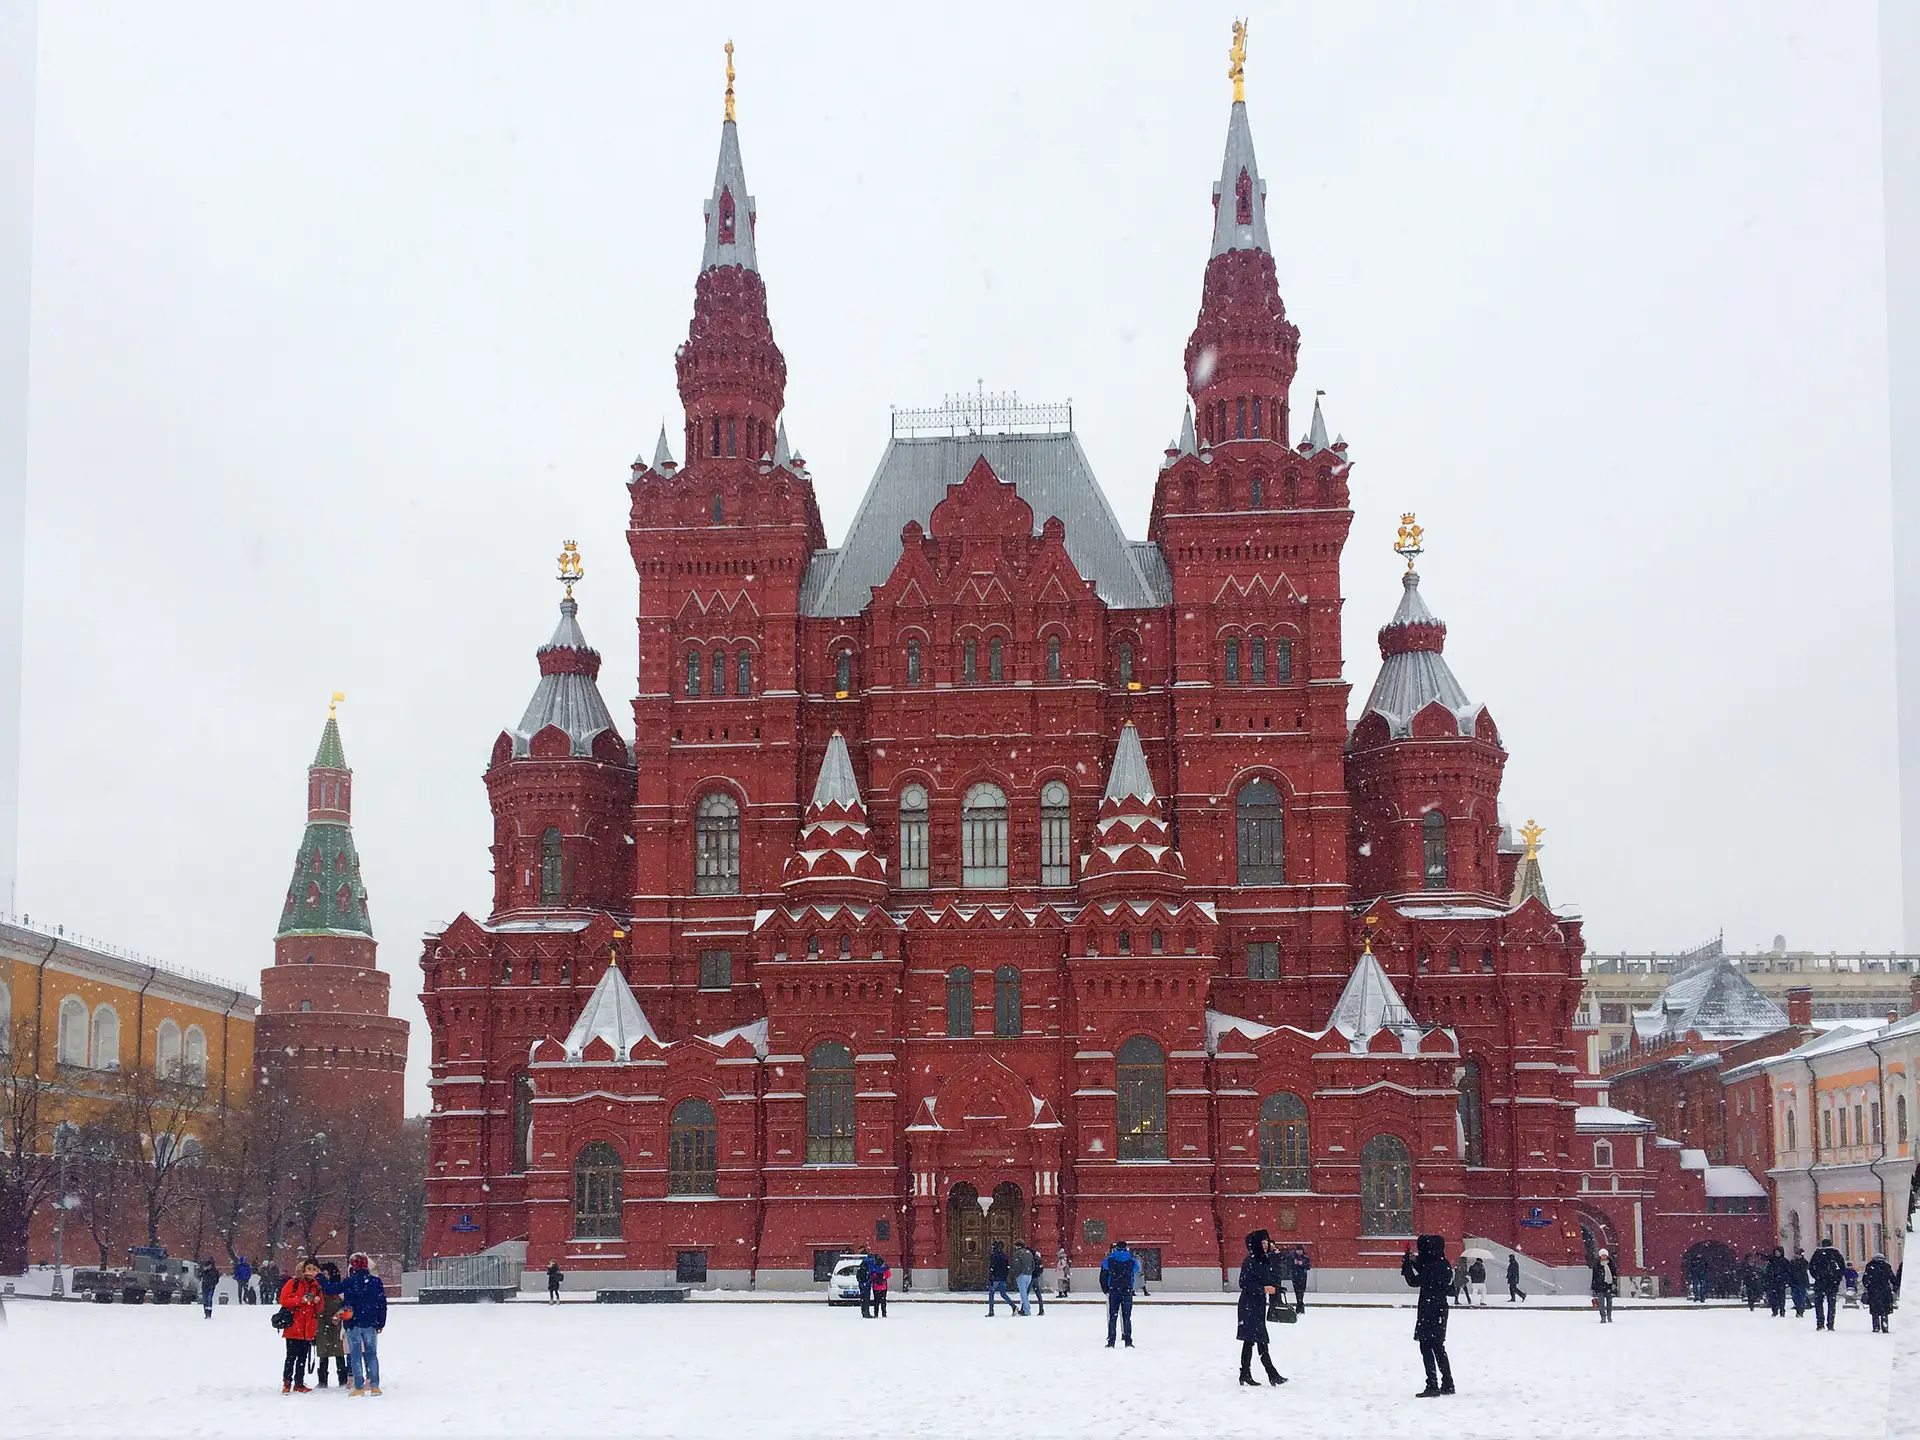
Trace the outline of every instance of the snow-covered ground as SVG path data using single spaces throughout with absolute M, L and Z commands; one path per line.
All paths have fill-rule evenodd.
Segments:
M 1461 1392 L 1454 1400 L 1415 1400 L 1421 1377 L 1409 1309 L 1310 1309 L 1298 1325 L 1276 1328 L 1276 1361 L 1291 1380 L 1281 1391 L 1237 1388 L 1233 1312 L 1222 1307 L 1139 1302 L 1135 1351 L 1104 1349 L 1104 1310 L 1093 1303 L 1055 1304 L 1044 1318 L 988 1320 L 972 1305 L 897 1302 L 888 1321 L 863 1321 L 856 1310 L 786 1304 L 394 1306 L 382 1343 L 385 1395 L 355 1400 L 334 1391 L 282 1398 L 278 1384 L 282 1346 L 264 1307 L 221 1307 L 210 1322 L 194 1307 L 114 1307 L 15 1300 L 0 1335 L 0 1423 L 7 1435 L 358 1436 L 612 1435 L 755 1437 L 1014 1435 L 1126 1437 L 1499 1436 L 1884 1436 L 1892 1356 L 1914 1337 L 1870 1335 L 1864 1311 L 1842 1311 L 1837 1334 L 1739 1309 L 1626 1309 L 1606 1328 L 1585 1312 L 1497 1306 L 1453 1317 L 1450 1347 Z

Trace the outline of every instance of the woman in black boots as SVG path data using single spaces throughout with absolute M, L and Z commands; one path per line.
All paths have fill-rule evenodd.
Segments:
M 1403 1253 L 1401 1272 L 1407 1286 L 1419 1289 L 1414 1336 L 1419 1344 L 1427 1383 L 1417 1398 L 1454 1395 L 1455 1389 L 1445 1345 L 1453 1272 L 1444 1255 L 1444 1238 L 1437 1235 L 1419 1235 L 1416 1253 Z
M 1251 1373 L 1251 1358 L 1257 1348 L 1269 1384 L 1276 1386 L 1286 1383 L 1286 1378 L 1277 1371 L 1270 1357 L 1267 1312 L 1269 1301 L 1281 1282 L 1279 1266 L 1272 1254 L 1269 1234 L 1264 1228 L 1246 1236 L 1247 1254 L 1239 1273 L 1238 1323 L 1237 1335 L 1241 1343 L 1240 1385 L 1259 1386 Z

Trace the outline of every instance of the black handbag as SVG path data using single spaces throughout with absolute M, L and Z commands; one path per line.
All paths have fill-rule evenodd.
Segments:
M 1297 1311 L 1289 1305 L 1278 1292 L 1268 1297 L 1266 1320 L 1270 1323 L 1290 1324 L 1297 1322 Z
M 294 1313 L 290 1308 L 280 1307 L 271 1318 L 273 1328 L 283 1331 L 291 1327 L 294 1319 Z

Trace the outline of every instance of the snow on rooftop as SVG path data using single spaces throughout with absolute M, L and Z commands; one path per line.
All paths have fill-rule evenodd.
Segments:
M 1767 1192 L 1745 1167 L 1710 1165 L 1705 1168 L 1705 1193 L 1710 1198 L 1735 1198 L 1764 1197 Z
M 1583 1106 L 1575 1109 L 1575 1129 L 1607 1129 L 1652 1128 L 1652 1122 L 1646 1118 L 1624 1110 L 1606 1106 Z

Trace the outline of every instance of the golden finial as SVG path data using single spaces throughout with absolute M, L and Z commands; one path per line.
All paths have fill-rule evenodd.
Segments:
M 583 567 L 576 543 L 572 539 L 564 543 L 558 562 L 559 569 L 557 578 L 566 586 L 565 594 L 567 599 L 572 598 L 574 584 L 583 578 Z
M 1519 832 L 1527 847 L 1525 859 L 1536 860 L 1539 841 L 1546 831 L 1530 818 Z
M 344 692 L 332 691 L 329 707 L 329 720 L 335 719 L 335 710 L 338 704 L 344 702 L 345 698 Z
M 1373 953 L 1371 947 L 1371 936 L 1372 928 L 1379 922 L 1376 915 L 1368 914 L 1363 921 L 1363 954 L 1370 957 Z
M 1244 100 L 1244 66 L 1248 26 L 1245 20 L 1237 18 L 1233 25 L 1233 42 L 1230 48 L 1230 61 L 1228 75 L 1233 83 L 1233 101 L 1241 104 Z
M 731 123 L 735 121 L 735 106 L 734 85 L 735 73 L 732 60 L 734 48 L 733 43 L 729 38 L 724 47 L 726 58 L 725 122 Z
M 1417 524 L 1413 512 L 1402 513 L 1394 550 L 1406 559 L 1408 574 L 1413 572 L 1415 559 L 1425 551 L 1422 542 L 1424 528 Z

